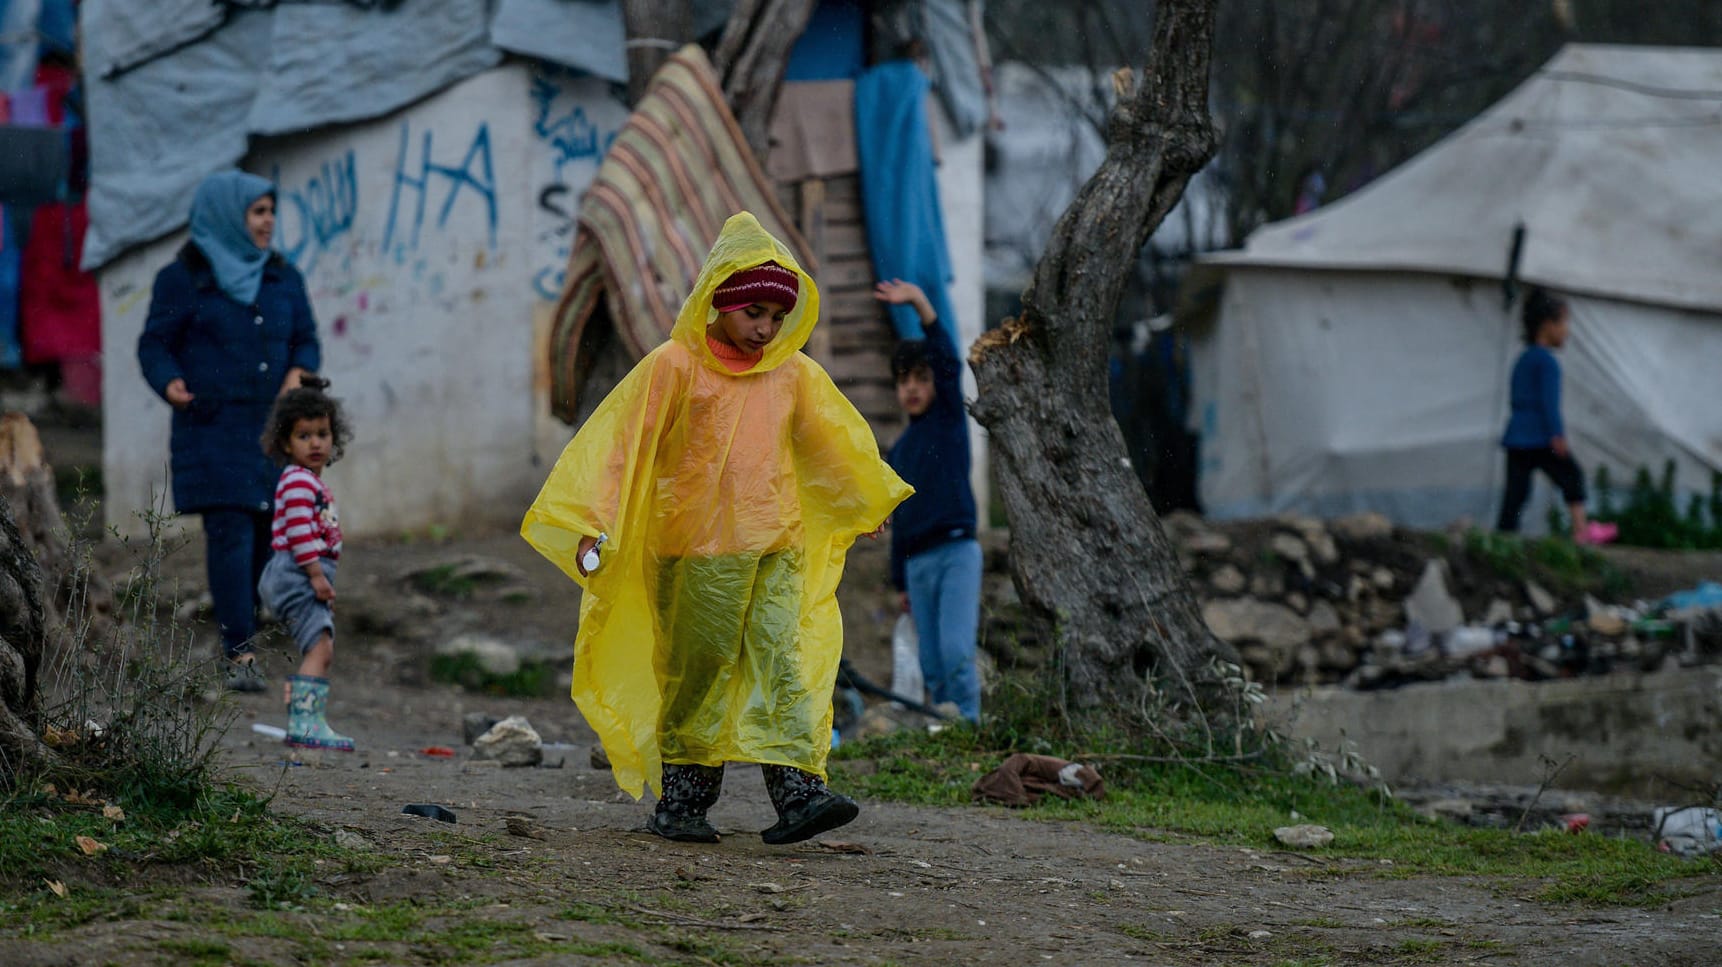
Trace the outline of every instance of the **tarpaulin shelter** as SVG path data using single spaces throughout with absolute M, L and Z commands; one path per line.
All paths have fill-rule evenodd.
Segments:
M 493 4 L 456 0 L 351 0 L 311 3 L 282 0 L 83 0 L 80 19 L 93 141 L 90 231 L 85 243 L 84 266 L 95 268 L 134 246 L 165 235 L 184 225 L 194 187 L 205 175 L 241 161 L 251 135 L 280 135 L 383 116 L 498 64 L 506 53 L 520 53 L 623 83 L 627 79 L 620 0 L 500 0 Z M 696 29 L 709 30 L 724 23 L 730 3 L 697 3 Z
M 1717 405 L 1715 361 L 1722 358 L 1722 179 L 1722 51 L 1575 45 L 1567 48 L 1500 102 L 1408 163 L 1330 207 L 1259 229 L 1240 250 L 1209 257 L 1201 270 L 1224 280 L 1216 315 L 1195 325 L 1195 419 L 1202 436 L 1201 496 L 1209 514 L 1226 518 L 1292 511 L 1327 515 L 1374 509 L 1410 526 L 1493 520 L 1503 469 L 1499 440 L 1506 419 L 1508 374 L 1520 347 L 1517 303 L 1506 298 L 1508 287 L 1545 286 L 1571 297 L 1573 337 L 1560 356 L 1565 374 L 1564 410 L 1575 453 L 1588 468 L 1610 465 L 1616 478 L 1673 459 L 1682 490 L 1708 490 L 1712 471 L 1722 470 L 1722 406 Z

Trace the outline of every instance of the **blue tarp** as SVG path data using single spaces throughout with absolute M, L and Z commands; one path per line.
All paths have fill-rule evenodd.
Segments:
M 866 11 L 860 0 L 821 0 L 810 19 L 805 31 L 792 50 L 785 72 L 785 82 L 832 80 L 853 80 L 866 69 Z
M 933 148 L 926 109 L 930 81 L 912 61 L 890 61 L 866 71 L 857 82 L 855 96 L 856 137 L 865 222 L 876 278 L 883 280 L 898 278 L 916 283 L 924 290 L 941 321 L 952 332 L 959 331 L 949 300 L 948 287 L 952 274 L 937 186 Z M 900 339 L 922 338 L 922 328 L 912 306 L 890 306 L 892 320 Z

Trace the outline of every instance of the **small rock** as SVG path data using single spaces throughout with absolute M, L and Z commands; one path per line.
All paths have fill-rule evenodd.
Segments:
M 607 770 L 611 768 L 611 763 L 605 749 L 600 745 L 594 745 L 591 749 L 589 757 L 590 768 L 601 770 Z
M 437 654 L 448 656 L 471 655 L 483 671 L 492 676 L 502 677 L 514 674 L 519 670 L 521 663 L 519 654 L 515 648 L 499 639 L 479 633 L 461 634 L 437 646 Z
M 1310 606 L 1308 598 L 1300 592 L 1294 592 L 1288 594 L 1285 600 L 1286 604 L 1294 610 L 1301 614 L 1307 614 Z
M 1497 598 L 1492 600 L 1487 607 L 1483 620 L 1484 625 L 1492 628 L 1512 622 L 1514 618 L 1512 605 L 1504 599 Z
M 1557 613 L 1558 603 L 1554 596 L 1535 582 L 1527 580 L 1524 584 L 1524 591 L 1528 602 L 1539 617 L 1546 617 Z
M 452 863 L 453 857 L 445 854 L 439 855 L 432 855 L 428 857 L 428 861 L 435 865 L 448 865 Z
M 1255 940 L 1259 940 L 1271 938 L 1274 935 L 1269 931 L 1265 929 L 1252 930 L 1247 935 L 1249 939 Z
M 1443 799 L 1429 802 L 1416 809 L 1419 814 L 1432 819 L 1445 819 L 1464 824 L 1469 823 L 1475 808 L 1471 801 L 1463 799 Z
M 506 767 L 537 766 L 543 760 L 542 739 L 523 716 L 511 716 L 498 723 L 473 743 L 475 758 L 496 760 Z
M 1445 562 L 1433 558 L 1426 565 L 1423 573 L 1411 595 L 1405 602 L 1405 610 L 1408 622 L 1419 625 L 1435 635 L 1444 635 L 1465 622 L 1461 605 L 1448 589 Z
M 1251 578 L 1249 593 L 1259 598 L 1276 598 L 1284 594 L 1286 589 L 1283 575 L 1276 570 L 1272 573 L 1258 573 Z
M 1309 549 L 1305 541 L 1293 535 L 1281 533 L 1274 535 L 1270 542 L 1270 548 L 1278 556 L 1289 561 L 1301 563 L 1307 561 L 1309 557 Z
M 529 818 L 518 816 L 506 816 L 504 822 L 506 831 L 511 835 L 540 840 L 546 839 L 544 834 Z
M 1371 574 L 1371 583 L 1376 590 L 1391 591 L 1397 584 L 1397 579 L 1393 571 L 1385 567 L 1376 567 Z
M 1347 672 L 1356 667 L 1358 663 L 1358 658 L 1356 650 L 1339 641 L 1329 641 L 1320 646 L 1321 666 L 1338 672 Z
M 1232 542 L 1224 535 L 1211 531 L 1203 531 L 1188 536 L 1181 541 L 1179 546 L 1182 550 L 1201 556 L 1216 556 L 1225 554 L 1231 550 Z
M 1247 579 L 1240 569 L 1233 565 L 1227 563 L 1212 573 L 1209 578 L 1210 585 L 1216 592 L 1226 595 L 1239 595 L 1247 588 Z
M 1392 538 L 1394 531 L 1394 524 L 1384 515 L 1373 512 L 1365 512 L 1342 517 L 1330 522 L 1332 532 L 1347 540 L 1360 542 Z
M 1325 601 L 1317 601 L 1309 610 L 1307 619 L 1311 635 L 1317 637 L 1338 634 L 1342 628 L 1342 623 L 1337 611 L 1332 605 Z
M 337 847 L 357 851 L 370 851 L 375 848 L 373 843 L 361 834 L 347 829 L 337 829 L 332 838 Z
M 1296 826 L 1280 827 L 1274 830 L 1274 836 L 1277 841 L 1292 848 L 1307 849 L 1324 847 L 1332 843 L 1334 836 L 1331 830 L 1319 825 L 1304 824 Z

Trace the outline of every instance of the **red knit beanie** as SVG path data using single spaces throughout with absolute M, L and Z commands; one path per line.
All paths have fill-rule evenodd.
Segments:
M 714 290 L 712 300 L 714 307 L 720 312 L 731 312 L 762 301 L 780 304 L 788 311 L 793 309 L 798 299 L 799 277 L 792 271 L 773 262 L 767 262 L 758 266 L 736 272 Z

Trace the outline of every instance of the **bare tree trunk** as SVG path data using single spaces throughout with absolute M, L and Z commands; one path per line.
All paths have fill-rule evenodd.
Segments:
M 0 779 L 14 774 L 21 764 L 43 763 L 50 754 L 42 744 L 39 702 L 43 693 L 42 672 L 66 660 L 101 663 L 110 657 L 105 650 L 115 639 L 114 597 L 110 586 L 77 551 L 59 507 L 53 471 L 45 459 L 39 435 L 27 417 L 16 412 L 0 416 L 0 703 Z
M 722 78 L 725 95 L 747 141 L 757 158 L 763 162 L 769 151 L 769 122 L 780 90 L 790 51 L 803 33 L 815 7 L 817 0 L 737 0 L 712 59 Z
M 627 39 L 627 62 L 629 77 L 628 101 L 630 105 L 637 103 L 655 72 L 670 55 L 693 39 L 693 18 L 690 0 L 627 0 L 623 5 L 624 26 Z
M 1206 108 L 1215 0 L 1167 0 L 1157 6 L 1153 46 L 1145 76 L 1114 75 L 1119 100 L 1109 122 L 1107 157 L 1059 221 L 1023 299 L 1023 313 L 977 341 L 970 358 L 981 392 L 971 412 L 990 432 L 990 448 L 1013 535 L 1012 573 L 1019 597 L 1059 650 L 1065 710 L 1076 721 L 1114 722 L 1143 705 L 1156 681 L 1190 689 L 1204 680 L 1211 657 L 1235 658 L 1235 653 L 1206 629 L 1192 587 L 1126 458 L 1121 434 L 1108 409 L 1106 364 L 1110 333 L 1120 293 L 1147 237 L 1176 203 L 1187 181 L 1212 156 L 1217 138 Z
M 10 503 L 0 494 L 0 788 L 6 787 L 21 773 L 53 760 L 54 756 L 41 740 L 42 724 L 38 677 L 47 645 L 48 618 L 43 598 L 43 577 L 41 567 L 15 525 Z

